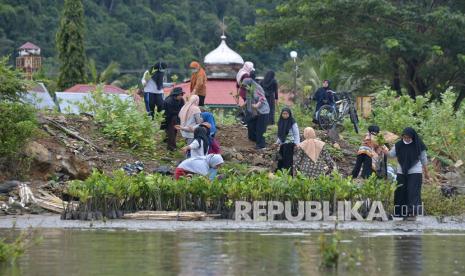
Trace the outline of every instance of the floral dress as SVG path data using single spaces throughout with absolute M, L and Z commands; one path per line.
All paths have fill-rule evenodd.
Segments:
M 336 167 L 336 165 L 329 153 L 323 146 L 323 148 L 316 162 L 315 162 L 299 147 L 295 147 L 294 156 L 294 168 L 293 170 L 294 176 L 298 171 L 309 177 L 317 177 L 323 174 L 328 174 L 332 172 Z

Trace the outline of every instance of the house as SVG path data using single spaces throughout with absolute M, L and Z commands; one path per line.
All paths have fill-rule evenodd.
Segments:
M 77 84 L 72 87 L 67 89 L 63 92 L 56 92 L 57 101 L 59 102 L 60 111 L 64 113 L 68 113 L 79 114 L 80 110 L 79 105 L 85 103 L 90 96 L 89 94 L 96 89 L 97 85 L 83 84 Z M 122 99 L 126 99 L 130 97 L 126 90 L 120 88 L 116 86 L 110 85 L 103 85 L 103 90 L 104 94 L 112 95 L 116 95 Z
M 21 46 L 18 50 L 18 55 L 16 59 L 16 68 L 25 72 L 28 79 L 32 81 L 32 74 L 40 69 L 42 64 L 41 63 L 42 60 L 41 55 L 41 49 L 36 45 L 30 42 L 27 42 Z
M 38 109 L 54 110 L 58 107 L 44 84 L 44 83 L 40 82 L 36 82 L 33 86 L 26 90 L 28 92 L 23 95 L 23 99 L 24 101 L 29 103 Z

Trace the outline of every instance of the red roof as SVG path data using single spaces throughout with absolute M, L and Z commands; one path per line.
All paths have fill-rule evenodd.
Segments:
M 205 99 L 205 105 L 237 105 L 235 98 L 232 96 L 236 94 L 236 80 L 212 79 L 208 80 L 206 85 L 207 95 Z M 186 95 L 190 95 L 190 82 L 186 82 L 175 85 L 175 87 L 181 87 L 186 94 Z M 173 88 L 165 88 L 164 90 L 165 94 L 169 94 Z
M 22 45 L 19 49 L 41 49 L 38 46 L 30 42 L 26 42 L 26 43 Z
M 87 93 L 95 90 L 96 86 L 97 85 L 77 84 L 72 87 L 65 90 L 64 92 L 70 92 Z M 121 88 L 118 87 L 113 85 L 104 85 L 103 91 L 104 93 L 113 94 L 127 94 L 127 92 Z

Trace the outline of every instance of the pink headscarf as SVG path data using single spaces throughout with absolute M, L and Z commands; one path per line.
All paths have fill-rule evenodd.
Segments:
M 305 140 L 299 144 L 298 145 L 306 154 L 313 162 L 317 162 L 317 161 L 325 143 L 317 139 L 314 129 L 310 127 L 308 127 L 304 129 L 304 136 Z
M 179 116 L 181 123 L 182 126 L 184 126 L 188 119 L 193 115 L 201 112 L 200 108 L 198 107 L 199 103 L 199 97 L 196 95 L 191 95 L 188 102 L 182 107 L 180 111 Z
M 250 72 L 255 71 L 253 62 L 247 61 L 246 61 L 243 66 L 238 72 L 236 78 L 238 84 L 240 85 L 241 80 L 244 74 L 250 74 Z

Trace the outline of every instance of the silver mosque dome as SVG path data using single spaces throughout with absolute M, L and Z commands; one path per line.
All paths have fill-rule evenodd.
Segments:
M 222 34 L 221 39 L 222 41 L 218 47 L 206 55 L 204 59 L 204 63 L 207 65 L 208 64 L 225 64 L 223 65 L 232 64 L 244 64 L 244 61 L 241 56 L 230 48 L 228 46 L 226 43 L 226 36 Z

